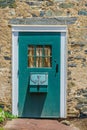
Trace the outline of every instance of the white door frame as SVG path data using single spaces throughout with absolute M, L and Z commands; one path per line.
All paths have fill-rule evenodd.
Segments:
M 60 118 L 66 118 L 66 93 L 67 89 L 66 91 L 67 81 L 67 26 L 63 25 L 12 25 L 12 114 L 19 116 L 18 115 L 18 33 L 21 32 L 60 32 L 61 34 L 61 59 L 60 63 L 61 67 L 60 74 Z

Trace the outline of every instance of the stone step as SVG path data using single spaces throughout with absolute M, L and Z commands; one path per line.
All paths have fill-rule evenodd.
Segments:
M 59 122 L 57 121 L 59 120 L 54 120 L 50 119 L 52 120 L 44 119 L 45 120 L 41 119 L 37 120 L 39 119 L 15 119 L 11 121 L 8 121 L 6 125 L 4 127 L 5 130 L 79 130 L 79 129 L 73 126 L 71 126 L 65 125 Z

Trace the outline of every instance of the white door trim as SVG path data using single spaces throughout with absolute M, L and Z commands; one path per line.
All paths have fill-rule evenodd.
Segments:
M 66 94 L 67 78 L 67 64 L 66 60 L 67 54 L 67 40 L 66 42 L 67 36 L 67 26 L 59 25 L 12 25 L 12 114 L 19 116 L 18 115 L 18 33 L 21 32 L 60 32 L 61 34 L 61 60 L 60 62 L 61 66 L 61 70 L 60 75 L 61 73 L 60 80 L 60 117 L 62 118 L 66 118 Z

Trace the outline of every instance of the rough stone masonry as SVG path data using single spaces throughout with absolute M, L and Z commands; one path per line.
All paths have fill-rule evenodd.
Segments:
M 65 23 L 61 23 L 67 25 L 68 29 L 68 34 L 67 43 L 68 41 L 67 48 L 67 55 L 68 53 L 67 62 L 67 84 L 68 82 L 67 89 L 67 116 L 76 117 L 83 116 L 87 116 L 87 0 L 0 0 L 0 107 L 1 107 L 8 111 L 11 111 L 11 104 L 12 97 L 11 93 L 12 89 L 12 58 L 11 60 L 12 54 L 12 39 L 11 28 L 9 25 L 9 20 L 11 24 L 12 20 L 16 25 L 17 23 L 17 19 L 22 19 L 24 19 L 25 22 L 27 18 L 29 18 L 34 17 L 34 18 L 38 17 L 43 18 L 53 18 L 55 17 Z M 21 25 L 21 21 L 19 20 L 19 21 Z

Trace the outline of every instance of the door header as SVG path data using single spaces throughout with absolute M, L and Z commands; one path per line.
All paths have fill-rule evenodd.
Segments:
M 12 25 L 12 32 L 67 32 L 67 26 L 65 25 Z

